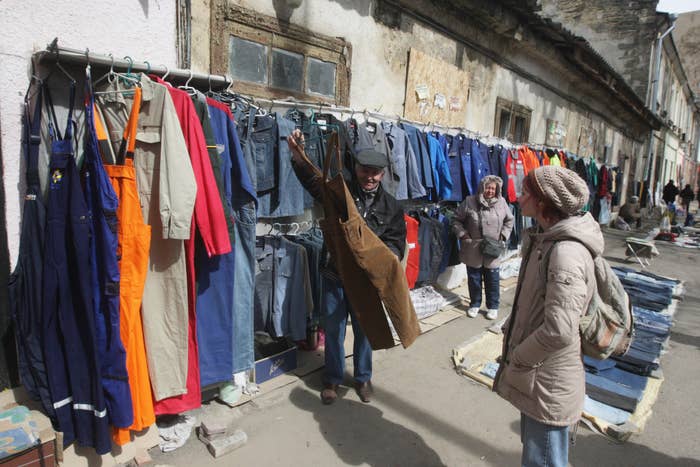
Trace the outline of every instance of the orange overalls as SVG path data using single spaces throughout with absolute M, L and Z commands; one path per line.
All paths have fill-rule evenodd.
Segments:
M 131 441 L 130 430 L 140 431 L 149 427 L 155 422 L 154 407 L 146 356 L 141 315 L 141 305 L 148 265 L 151 234 L 151 227 L 144 222 L 136 184 L 136 177 L 133 160 L 138 118 L 141 100 L 141 89 L 136 86 L 132 110 L 122 138 L 120 153 L 115 159 L 118 163 L 114 165 L 105 164 L 105 169 L 110 178 L 119 202 L 117 213 L 118 223 L 118 255 L 121 278 L 120 291 L 120 335 L 126 351 L 126 364 L 129 378 L 134 414 L 134 423 L 128 428 L 113 428 L 113 441 L 118 445 L 123 445 Z M 113 152 L 103 121 L 95 111 L 95 124 L 104 160 L 104 151 Z

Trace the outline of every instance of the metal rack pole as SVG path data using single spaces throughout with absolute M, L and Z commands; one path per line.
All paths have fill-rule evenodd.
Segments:
M 168 73 L 168 78 L 178 82 L 187 80 L 191 78 L 191 82 L 199 83 L 201 87 L 209 85 L 213 88 L 227 88 L 232 81 L 230 77 L 223 75 L 213 75 L 193 72 L 189 70 L 175 68 L 171 69 L 163 65 L 155 65 L 139 61 L 131 61 L 102 54 L 96 54 L 89 51 L 89 49 L 81 50 L 55 45 L 55 41 L 48 45 L 46 50 L 37 52 L 33 55 L 38 63 L 51 63 L 56 62 L 83 65 L 101 66 L 125 71 L 129 69 L 133 72 L 147 72 L 162 76 Z

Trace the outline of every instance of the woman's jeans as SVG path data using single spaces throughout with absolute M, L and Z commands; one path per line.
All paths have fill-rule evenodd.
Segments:
M 482 276 L 485 289 L 487 309 L 499 309 L 500 290 L 499 287 L 500 276 L 498 267 L 492 269 L 481 267 L 477 268 L 467 267 L 468 281 L 468 286 L 470 297 L 470 307 L 480 308 L 482 300 Z
M 325 367 L 323 377 L 324 383 L 333 384 L 342 384 L 344 378 L 345 360 L 344 344 L 348 314 L 351 318 L 354 337 L 353 353 L 354 381 L 362 383 L 370 381 L 372 373 L 372 349 L 353 312 L 344 290 L 340 282 L 322 273 L 323 295 L 323 325 L 325 332 Z
M 521 441 L 523 445 L 521 463 L 523 467 L 537 467 L 541 466 L 556 467 L 566 467 L 568 464 L 568 436 L 569 426 L 561 427 L 543 424 L 521 413 Z

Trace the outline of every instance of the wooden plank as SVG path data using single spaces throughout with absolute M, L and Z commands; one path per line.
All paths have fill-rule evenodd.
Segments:
M 409 53 L 404 111 L 404 117 L 411 120 L 434 123 L 447 126 L 465 127 L 466 123 L 466 113 L 469 85 L 469 77 L 467 73 L 454 65 L 432 57 L 416 49 L 412 48 Z M 427 87 L 427 97 L 422 100 L 416 91 L 421 86 Z M 444 109 L 437 105 L 436 95 L 441 95 L 445 98 Z M 459 103 L 460 108 L 456 109 L 451 106 L 451 99 Z
M 429 324 L 435 327 L 437 327 L 445 324 L 464 315 L 464 313 L 460 312 L 453 308 L 445 309 L 421 321 L 423 323 Z

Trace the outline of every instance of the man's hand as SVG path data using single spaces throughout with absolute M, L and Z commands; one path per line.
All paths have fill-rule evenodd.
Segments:
M 304 156 L 304 135 L 299 129 L 295 129 L 292 134 L 287 137 L 288 145 L 292 154 L 292 159 L 298 161 L 298 162 L 302 160 Z

